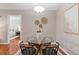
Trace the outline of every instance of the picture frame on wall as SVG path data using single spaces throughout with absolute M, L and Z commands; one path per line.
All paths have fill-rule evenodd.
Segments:
M 65 34 L 66 33 L 79 34 L 79 17 L 78 12 L 79 14 L 78 5 L 77 3 L 76 5 L 75 5 L 68 9 L 64 12 L 64 26 L 65 24 L 64 29 Z

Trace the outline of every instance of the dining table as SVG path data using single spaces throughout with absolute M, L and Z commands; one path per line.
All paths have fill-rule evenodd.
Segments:
M 32 43 L 34 47 L 35 46 L 38 50 L 38 52 L 41 56 L 42 52 L 42 49 L 46 47 L 46 46 L 51 48 L 56 46 L 56 43 L 54 41 L 51 45 L 51 41 L 49 45 L 45 45 L 45 43 L 39 43 L 41 44 L 37 43 Z

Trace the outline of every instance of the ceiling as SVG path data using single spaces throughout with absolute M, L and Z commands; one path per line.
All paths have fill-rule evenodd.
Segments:
M 40 6 L 39 5 L 43 7 L 47 10 L 56 10 L 63 4 L 61 3 L 0 3 L 0 9 L 4 9 L 7 10 L 5 9 L 12 10 L 34 10 L 32 9 L 36 6 Z

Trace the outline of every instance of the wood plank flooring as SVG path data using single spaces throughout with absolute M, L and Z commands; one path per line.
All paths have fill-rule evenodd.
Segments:
M 10 41 L 9 47 L 10 45 L 9 51 L 10 55 L 14 55 L 19 49 L 19 39 L 21 38 L 17 37 L 19 38 L 16 38 Z
M 19 42 L 20 38 L 18 37 L 16 38 L 12 40 L 11 40 L 9 44 L 0 44 L 0 55 L 13 55 L 18 51 L 19 47 Z
M 8 55 L 9 53 L 9 44 L 0 44 L 0 55 Z

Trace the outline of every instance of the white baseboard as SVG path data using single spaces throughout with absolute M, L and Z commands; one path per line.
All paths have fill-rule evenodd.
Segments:
M 61 47 L 59 47 L 62 51 L 68 55 L 71 55 L 67 52 L 65 51 L 67 50 L 65 50 Z M 58 53 L 63 54 L 61 52 Z
M 10 44 L 8 43 L 0 43 L 1 44 Z

